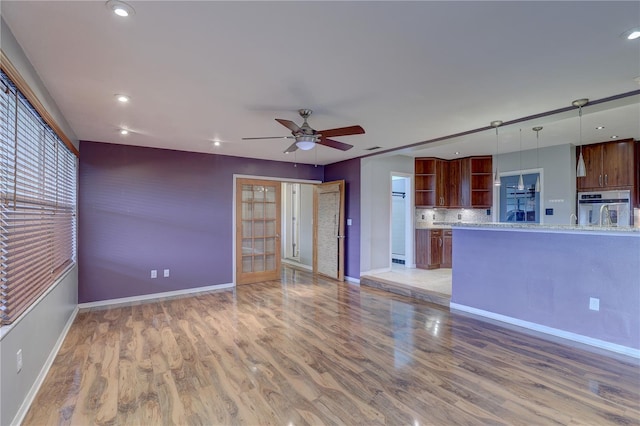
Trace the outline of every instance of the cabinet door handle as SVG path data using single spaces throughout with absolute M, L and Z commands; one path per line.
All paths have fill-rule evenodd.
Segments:
M 608 174 L 605 174 L 605 186 L 608 186 Z
M 441 238 L 439 238 L 439 247 L 442 247 L 443 243 L 443 239 Z
M 600 173 L 599 178 L 599 186 L 602 186 L 602 176 Z

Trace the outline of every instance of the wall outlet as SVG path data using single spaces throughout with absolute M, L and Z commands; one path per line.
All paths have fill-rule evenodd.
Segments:
M 590 297 L 589 302 L 589 308 L 590 310 L 599 311 L 599 302 L 600 302 L 599 298 L 596 298 Z
M 435 212 L 432 216 L 432 220 L 436 220 L 436 217 Z
M 163 274 L 163 275 L 165 278 L 170 276 L 170 270 L 168 269 L 164 269 Z
M 423 220 L 425 219 L 425 215 L 423 213 L 421 216 L 422 221 Z
M 152 279 L 158 278 L 157 277 L 157 270 L 151 270 L 151 275 L 150 275 Z
M 17 351 L 16 358 L 16 365 L 17 371 L 15 372 L 19 373 L 22 370 L 23 364 L 22 349 L 21 349 Z
M 462 218 L 462 214 L 458 213 L 460 214 L 457 214 L 458 221 L 459 220 L 463 219 Z

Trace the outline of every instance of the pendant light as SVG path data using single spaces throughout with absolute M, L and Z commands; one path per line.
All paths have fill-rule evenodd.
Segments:
M 498 167 L 499 142 L 498 139 L 498 127 L 502 125 L 504 121 L 498 120 L 490 122 L 490 125 L 495 128 L 496 134 L 496 166 L 494 176 L 494 186 L 501 186 L 501 181 L 499 176 Z
M 519 129 L 519 136 L 520 142 L 519 140 L 520 146 L 519 155 L 520 173 L 519 180 L 518 178 L 517 190 L 522 191 L 524 190 L 523 176 L 522 173 L 522 129 Z
M 579 99 L 572 102 L 572 105 L 579 108 L 579 120 L 580 132 L 579 136 L 580 150 L 579 157 L 577 165 L 576 174 L 577 177 L 586 177 L 586 170 L 585 163 L 583 158 L 582 149 L 582 107 L 588 103 L 589 99 L 583 98 L 584 99 Z
M 541 126 L 537 126 L 532 128 L 532 130 L 536 132 L 536 168 L 539 168 L 539 131 L 543 129 L 543 127 Z M 540 174 L 538 171 L 538 174 L 535 186 L 535 192 L 539 193 L 540 191 Z

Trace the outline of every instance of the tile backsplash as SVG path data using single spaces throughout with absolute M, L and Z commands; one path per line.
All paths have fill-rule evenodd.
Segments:
M 415 220 L 417 228 L 424 227 L 428 227 L 432 226 L 434 222 L 457 222 L 488 223 L 492 222 L 492 214 L 487 215 L 487 209 L 418 209 L 415 210 Z

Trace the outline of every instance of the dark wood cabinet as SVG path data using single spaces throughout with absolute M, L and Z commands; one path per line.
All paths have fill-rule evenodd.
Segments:
M 491 208 L 493 191 L 492 182 L 492 156 L 487 156 L 461 158 L 449 161 L 435 158 L 415 158 L 415 193 L 416 207 Z
M 635 141 L 635 170 L 636 168 L 635 177 L 635 186 L 636 190 L 635 201 L 635 206 L 640 209 L 640 141 Z
M 492 156 L 483 156 L 481 157 L 472 157 L 469 159 L 470 165 L 470 201 L 469 206 L 473 208 L 491 208 L 492 206 L 493 185 L 492 174 Z
M 416 267 L 422 269 L 450 268 L 452 265 L 452 231 L 448 229 L 447 230 L 439 229 L 416 229 Z
M 415 165 L 414 173 L 415 183 L 415 203 L 416 207 L 446 207 L 448 204 L 448 189 L 447 185 L 448 175 L 448 161 L 436 158 L 415 158 Z
M 634 187 L 634 175 L 635 171 L 634 164 L 635 152 L 633 139 L 595 144 L 582 146 L 582 151 L 586 172 L 586 176 L 577 178 L 577 187 L 578 191 L 587 191 L 607 189 L 630 189 Z M 580 148 L 578 148 L 577 155 L 579 156 Z
M 452 268 L 452 230 L 448 229 L 443 230 L 442 245 L 442 250 L 440 267 L 445 268 Z

